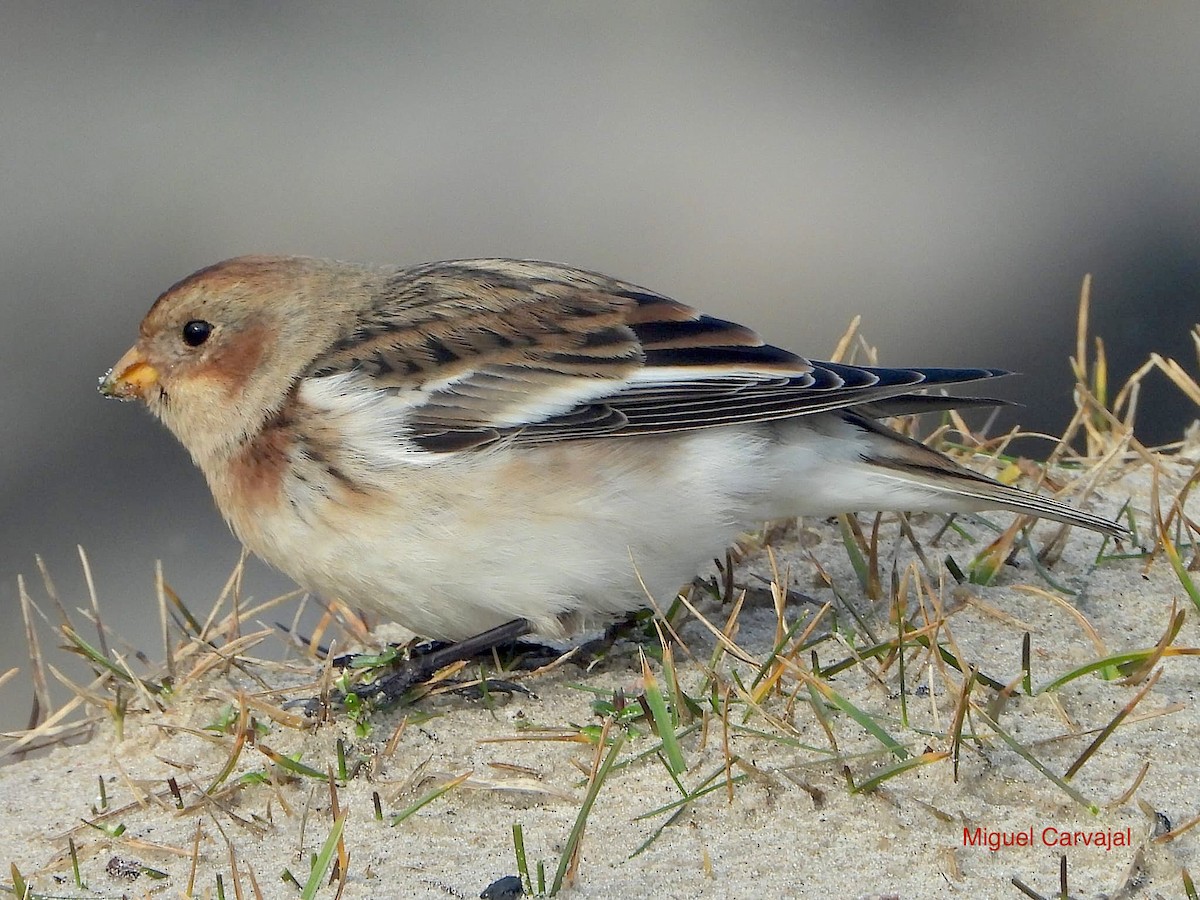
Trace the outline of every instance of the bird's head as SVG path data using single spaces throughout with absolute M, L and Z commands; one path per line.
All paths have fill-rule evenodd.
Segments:
M 141 323 L 138 340 L 99 382 L 102 395 L 123 400 L 141 400 L 178 438 L 202 467 L 227 456 L 281 407 L 306 367 L 337 335 L 340 307 L 356 302 L 363 290 L 362 274 L 351 277 L 349 267 L 298 257 L 247 256 L 228 260 L 195 272 L 160 295 Z

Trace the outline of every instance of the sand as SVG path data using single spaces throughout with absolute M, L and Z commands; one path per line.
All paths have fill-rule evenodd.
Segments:
M 412 708 L 374 716 L 365 737 L 344 712 L 325 723 L 272 721 L 261 706 L 250 710 L 260 726 L 220 788 L 204 794 L 230 758 L 234 736 L 206 730 L 244 690 L 268 703 L 306 693 L 263 690 L 311 681 L 317 663 L 304 659 L 207 673 L 187 680 L 176 696 L 160 704 L 129 690 L 122 725 L 95 709 L 92 737 L 0 768 L 0 864 L 12 864 L 41 897 L 188 896 L 223 896 L 297 898 L 300 890 L 280 878 L 286 868 L 302 883 L 333 824 L 328 781 L 272 768 L 268 754 L 295 754 L 321 773 L 336 765 L 339 738 L 358 773 L 336 787 L 348 864 L 341 897 L 474 898 L 496 879 L 515 873 L 512 825 L 521 824 L 530 865 L 543 860 L 551 879 L 584 799 L 596 748 L 581 738 L 580 727 L 601 724 L 591 705 L 619 690 L 632 699 L 644 689 L 636 646 L 624 641 L 591 670 L 569 663 L 522 679 L 535 696 L 429 696 Z M 1200 828 L 1161 837 L 1200 814 L 1198 657 L 1170 654 L 1152 667 L 1158 680 L 1070 782 L 1083 804 L 1016 752 L 972 712 L 957 763 L 943 757 L 884 780 L 874 791 L 851 792 L 846 771 L 857 785 L 898 760 L 848 715 L 826 705 L 827 734 L 799 680 L 785 674 L 781 694 L 762 698 L 763 716 L 734 701 L 727 723 L 711 714 L 682 736 L 683 786 L 718 785 L 669 821 L 681 791 L 652 749 L 660 743 L 643 719 L 618 751 L 621 763 L 602 783 L 587 823 L 570 897 L 1017 897 L 1014 877 L 1045 896 L 1056 896 L 1064 857 L 1071 897 L 1184 897 L 1183 868 L 1200 875 Z M 927 553 L 935 576 L 922 602 L 909 592 L 909 617 L 919 625 L 937 603 L 948 618 L 939 641 L 999 683 L 1020 682 L 1022 635 L 1029 633 L 1035 687 L 1103 655 L 1150 648 L 1164 636 L 1174 608 L 1188 615 L 1174 647 L 1200 647 L 1199 614 L 1164 557 L 1095 560 L 1102 538 L 1075 530 L 1049 576 L 1073 595 L 1057 591 L 1023 555 L 990 585 L 956 584 L 942 562 L 948 554 L 964 567 L 989 534 L 982 525 L 966 524 L 974 542 L 951 530 Z M 822 603 L 837 602 L 839 634 L 816 647 L 825 667 L 869 644 L 817 568 L 883 641 L 895 635 L 885 604 L 869 601 L 853 572 L 836 523 L 806 522 L 773 540 L 778 567 L 796 593 L 783 610 L 786 622 L 809 621 Z M 962 676 L 916 648 L 906 654 L 907 725 L 901 718 L 899 667 L 873 660 L 824 678 L 824 683 L 872 717 L 912 754 L 947 751 Z M 1091 673 L 1052 692 L 1011 696 L 998 714 L 1000 726 L 1058 777 L 1145 684 Z M 737 619 L 736 642 L 759 660 L 769 654 L 779 619 L 758 575 L 771 576 L 767 556 L 758 550 L 740 568 L 738 582 L 756 586 Z M 711 709 L 703 689 L 715 641 L 704 624 L 687 614 L 678 628 L 687 647 L 675 650 L 683 690 Z M 1137 465 L 1099 491 L 1092 508 L 1112 514 L 1131 496 L 1143 532 L 1151 528 L 1150 469 Z M 881 571 L 916 572 L 915 554 L 893 523 L 880 536 Z M 1186 459 L 1164 464 L 1163 497 L 1175 497 L 1192 470 Z M 390 819 L 440 785 L 465 774 L 467 778 L 394 826 Z M 725 658 L 716 708 L 735 668 L 749 685 L 754 668 Z M 720 627 L 730 612 L 708 597 L 697 608 Z M 86 890 L 75 886 L 67 839 L 73 836 Z M 941 524 L 937 517 L 915 519 L 924 543 Z M 977 685 L 971 698 L 985 710 L 997 692 Z M 1038 547 L 1057 529 L 1043 524 L 1033 533 Z M 178 811 L 169 780 L 174 778 L 186 809 Z M 84 823 L 125 828 L 119 838 Z M 384 820 L 374 818 L 374 793 L 379 794 Z M 322 887 L 316 896 L 335 897 L 337 885 Z

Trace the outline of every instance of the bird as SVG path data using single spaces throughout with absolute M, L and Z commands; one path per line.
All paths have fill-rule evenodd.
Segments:
M 766 343 L 755 331 L 634 284 L 563 264 L 515 259 L 468 259 L 390 268 L 294 256 L 240 256 L 198 270 L 160 294 L 141 323 L 137 342 L 99 382 L 104 396 L 142 402 L 178 438 L 206 479 L 217 507 L 245 547 L 310 591 L 376 612 L 426 638 L 462 643 L 490 633 L 564 636 L 671 598 L 741 534 L 772 520 L 863 511 L 972 512 L 995 508 L 1050 519 L 1121 539 L 1126 529 L 1098 515 L 994 481 L 883 424 L 890 416 L 994 402 L 921 392 L 1010 374 L 994 368 L 883 368 L 811 360 Z

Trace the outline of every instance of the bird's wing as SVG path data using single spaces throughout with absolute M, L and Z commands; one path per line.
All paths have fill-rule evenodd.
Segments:
M 592 273 L 554 264 L 511 260 L 469 260 L 429 264 L 395 272 L 348 331 L 307 369 L 305 379 L 368 378 L 373 390 L 386 390 L 402 405 L 409 438 L 426 452 L 458 451 L 504 439 L 519 442 L 545 442 L 618 435 L 651 434 L 788 418 L 902 397 L 915 389 L 1007 375 L 1000 369 L 875 368 L 811 361 L 763 342 L 756 333 L 738 324 L 707 316 L 684 304 L 639 287 Z

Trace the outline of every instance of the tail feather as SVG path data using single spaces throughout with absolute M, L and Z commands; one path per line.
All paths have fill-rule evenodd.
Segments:
M 977 509 L 998 508 L 1078 526 L 1116 538 L 1128 539 L 1132 534 L 1120 524 L 1053 499 L 1001 484 L 966 470 L 965 474 L 948 475 L 944 472 L 932 473 L 912 468 L 890 467 L 899 478 L 935 491 L 965 500 L 964 509 L 972 501 L 978 504 Z
M 853 406 L 853 411 L 857 414 L 875 419 L 923 414 L 954 409 L 963 410 L 1017 406 L 1014 402 L 998 398 L 945 396 L 936 394 L 905 394 Z
M 1073 507 L 1057 500 L 1005 485 L 963 467 L 947 457 L 914 440 L 890 430 L 871 419 L 855 416 L 854 423 L 871 435 L 872 453 L 863 458 L 875 468 L 877 476 L 884 475 L 962 503 L 962 509 L 977 509 L 998 508 L 1078 526 L 1117 538 L 1125 539 L 1131 537 L 1130 532 L 1118 523 Z

